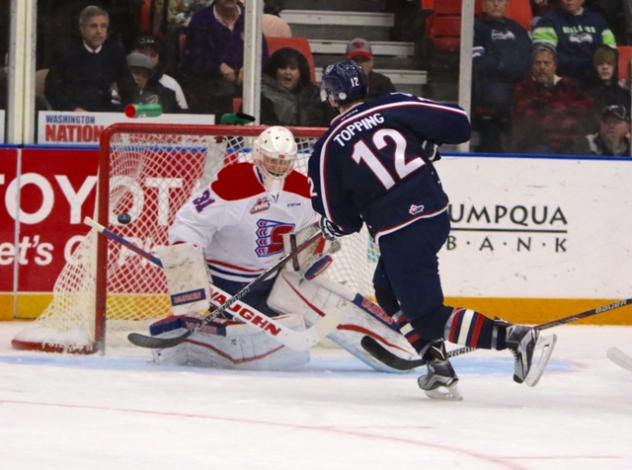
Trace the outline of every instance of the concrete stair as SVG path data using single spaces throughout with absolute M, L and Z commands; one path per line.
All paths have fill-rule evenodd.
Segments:
M 411 69 L 414 59 L 414 44 L 410 42 L 399 42 L 389 41 L 390 32 L 394 25 L 394 13 L 379 11 L 384 9 L 382 2 L 365 0 L 359 0 L 343 2 L 304 2 L 294 0 L 284 2 L 284 6 L 290 5 L 298 7 L 303 5 L 304 9 L 284 9 L 279 15 L 291 25 L 293 36 L 300 36 L 308 38 L 317 68 L 317 79 L 321 79 L 322 67 L 343 59 L 347 42 L 351 39 L 359 36 L 371 41 L 375 60 L 375 70 L 389 76 L 397 90 L 423 95 L 423 89 L 428 81 L 428 71 Z M 366 7 L 361 11 L 343 11 L 344 4 Z M 314 10 L 316 6 L 328 9 L 326 10 Z M 366 11 L 369 6 L 375 11 Z

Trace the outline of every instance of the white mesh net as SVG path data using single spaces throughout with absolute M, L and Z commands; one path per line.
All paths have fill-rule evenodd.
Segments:
M 174 128 L 155 133 L 145 125 L 127 125 L 111 135 L 108 152 L 103 152 L 101 157 L 109 160 L 109 228 L 147 251 L 167 242 L 167 231 L 178 209 L 197 188 L 212 181 L 223 166 L 250 160 L 252 141 L 264 128 L 214 126 Z M 121 333 L 144 327 L 147 323 L 170 313 L 165 279 L 161 269 L 117 243 L 109 241 L 107 266 L 96 266 L 96 231 L 91 231 L 83 240 L 56 280 L 52 302 L 34 323 L 15 337 L 13 345 L 19 348 L 92 352 L 95 342 L 95 298 L 97 269 L 105 269 L 107 273 L 107 344 L 122 341 Z M 377 256 L 367 231 L 343 238 L 341 250 L 334 254 L 334 262 L 327 272 L 328 276 L 366 295 L 372 295 L 371 279 Z M 297 170 L 305 173 L 314 138 L 303 134 L 308 132 L 293 128 L 299 150 Z M 128 215 L 130 222 L 121 223 Z

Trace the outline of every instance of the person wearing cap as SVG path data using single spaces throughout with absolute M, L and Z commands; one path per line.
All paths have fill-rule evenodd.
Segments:
M 605 45 L 614 49 L 617 45 L 615 37 L 606 20 L 600 13 L 584 8 L 584 0 L 562 0 L 558 8 L 542 17 L 534 28 L 532 36 L 533 42 L 547 44 L 556 49 L 558 57 L 558 67 L 561 75 L 579 80 L 585 83 L 590 82 L 594 52 L 599 45 Z
M 589 153 L 596 156 L 630 156 L 630 114 L 627 106 L 619 105 L 609 105 L 602 108 L 598 132 L 586 136 Z
M 149 59 L 153 68 L 154 76 L 163 86 L 171 90 L 175 93 L 176 99 L 181 110 L 188 110 L 188 104 L 182 88 L 176 79 L 164 72 L 165 66 L 160 60 L 162 46 L 159 40 L 152 36 L 146 35 L 141 35 L 136 41 L 133 50 L 146 55 Z
M 587 93 L 577 81 L 557 75 L 557 61 L 555 48 L 545 44 L 535 44 L 532 56 L 531 77 L 517 84 L 514 94 L 512 116 L 511 150 L 518 153 L 541 154 L 582 154 L 584 147 L 585 136 L 594 126 L 594 98 Z
M 618 65 L 619 57 L 618 50 L 601 45 L 596 49 L 593 59 L 593 70 L 594 74 L 593 81 L 590 88 L 590 92 L 595 98 L 598 105 L 597 109 L 601 109 L 608 105 L 617 104 L 628 107 L 631 101 L 630 92 L 623 87 L 619 79 L 619 74 Z
M 154 76 L 154 70 L 151 61 L 145 54 L 135 51 L 127 55 L 127 63 L 132 76 L 136 85 L 136 90 L 131 102 L 134 104 L 160 104 L 164 113 L 176 113 L 181 111 L 173 91 L 163 86 Z
M 114 111 L 122 109 L 120 104 L 113 102 L 113 88 L 117 88 L 123 105 L 129 101 L 133 92 L 134 84 L 126 63 L 124 50 L 114 41 L 108 40 L 109 24 L 109 15 L 107 11 L 97 6 L 87 6 L 79 14 L 79 27 L 81 39 L 71 44 L 52 62 L 45 81 L 45 96 L 54 110 L 69 111 Z
M 509 131 L 510 109 L 513 94 L 516 84 L 528 77 L 530 64 L 531 40 L 528 33 L 520 24 L 506 16 L 510 0 L 483 0 L 482 5 L 483 14 L 475 19 L 472 59 L 472 119 L 473 129 L 479 134 L 479 144 L 475 150 L 479 152 L 503 153 L 503 145 Z
M 374 58 L 370 42 L 363 38 L 357 37 L 348 42 L 346 49 L 346 58 L 359 64 L 363 69 L 368 79 L 368 94 L 367 99 L 373 99 L 391 92 L 395 92 L 396 90 L 389 77 L 378 72 L 374 71 Z

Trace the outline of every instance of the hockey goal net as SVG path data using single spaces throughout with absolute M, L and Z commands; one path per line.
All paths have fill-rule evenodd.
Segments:
M 167 232 L 178 208 L 185 203 L 193 192 L 212 181 L 223 166 L 251 159 L 252 140 L 265 128 L 260 126 L 211 126 L 132 124 L 116 124 L 105 130 L 101 137 L 97 200 L 94 219 L 148 251 L 167 242 Z M 109 345 L 122 342 L 126 332 L 145 328 L 150 322 L 170 314 L 165 278 L 162 270 L 119 244 L 107 240 L 92 230 L 86 235 L 56 280 L 52 302 L 35 322 L 16 336 L 12 343 L 15 348 L 62 352 L 89 353 L 105 349 L 105 338 Z M 375 248 L 367 233 L 363 232 L 341 239 L 342 248 L 334 256 L 334 262 L 327 272 L 328 276 L 365 295 L 372 295 L 371 277 L 376 260 Z M 324 130 L 316 128 L 292 128 L 299 150 L 297 169 L 305 174 L 312 145 Z

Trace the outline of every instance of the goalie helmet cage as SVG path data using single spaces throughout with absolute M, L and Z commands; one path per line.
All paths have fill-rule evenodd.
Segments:
M 266 128 L 262 126 L 231 126 L 126 123 L 109 126 L 101 135 L 95 219 L 150 252 L 157 245 L 168 244 L 167 231 L 178 208 L 185 203 L 193 192 L 213 181 L 221 168 L 240 161 L 251 161 L 252 140 Z M 125 248 L 100 236 L 92 228 L 78 246 L 56 280 L 51 303 L 37 320 L 16 335 L 12 342 L 13 348 L 57 352 L 69 352 L 87 354 L 105 350 L 105 338 L 109 345 L 124 342 L 126 332 L 139 329 L 171 312 L 164 275 L 160 269 Z M 376 248 L 364 227 L 361 232 L 341 239 L 341 249 L 333 254 L 334 262 L 325 275 L 365 295 L 372 296 L 372 274 L 377 258 Z M 297 170 L 305 174 L 311 149 L 324 128 L 291 128 L 297 140 L 298 152 Z

